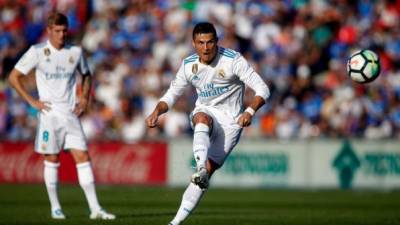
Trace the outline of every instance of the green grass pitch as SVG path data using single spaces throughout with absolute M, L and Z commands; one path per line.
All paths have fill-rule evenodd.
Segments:
M 312 224 L 325 225 L 341 225 L 366 224 L 377 225 L 400 224 L 400 192 L 344 191 L 300 191 L 260 189 L 215 189 L 211 188 L 204 197 L 197 209 L 184 224 L 191 225 L 265 225 L 308 225 Z M 19 224 L 63 225 L 76 224 L 82 225 L 91 224 L 130 225 L 138 224 L 165 225 L 172 219 L 179 205 L 183 189 L 158 187 L 116 186 L 98 186 L 97 189 L 100 201 L 104 208 L 116 214 L 118 218 L 114 221 L 92 221 L 88 219 L 89 212 L 82 192 L 78 185 L 60 185 L 60 200 L 68 219 L 63 221 L 55 221 L 49 218 L 49 205 L 44 185 L 36 185 L 0 185 L 0 224 L 8 225 Z

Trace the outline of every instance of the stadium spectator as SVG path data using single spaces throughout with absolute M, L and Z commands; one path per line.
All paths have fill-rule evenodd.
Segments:
M 76 0 L 64 1 L 0 1 L 0 94 L 6 96 L 5 101 L 9 102 L 14 98 L 4 80 L 22 54 L 33 41 L 43 41 L 46 14 L 55 9 L 61 9 L 74 24 L 72 41 L 82 44 L 88 55 L 89 66 L 98 74 L 94 83 L 94 93 L 102 92 L 105 80 L 110 79 L 118 89 L 114 94 L 106 96 L 102 93 L 98 99 L 94 95 L 94 100 L 102 102 L 100 111 L 107 112 L 111 109 L 111 115 L 106 114 L 104 130 L 100 131 L 104 134 L 103 139 L 118 139 L 122 141 L 120 124 L 123 119 L 121 100 L 125 96 L 135 96 L 142 101 L 142 116 L 147 116 L 150 108 L 154 107 L 154 102 L 167 87 L 184 55 L 190 54 L 190 41 L 187 37 L 191 25 L 202 20 L 212 21 L 221 35 L 220 42 L 242 53 L 261 74 L 272 90 L 272 95 L 262 113 L 257 114 L 252 127 L 245 129 L 244 135 L 259 135 L 269 138 L 275 137 L 279 122 L 267 129 L 272 129 L 266 133 L 261 118 L 267 114 L 272 118 L 278 118 L 277 112 L 270 109 L 283 103 L 287 97 L 295 98 L 296 102 L 295 112 L 300 116 L 300 128 L 307 124 L 323 126 L 320 135 L 324 137 L 365 137 L 368 126 L 366 112 L 351 118 L 351 126 L 346 126 L 346 113 L 343 109 L 348 103 L 340 92 L 351 89 L 356 93 L 350 103 L 354 101 L 362 108 L 367 108 L 370 103 L 364 100 L 382 89 L 398 98 L 400 95 L 399 68 L 400 25 L 398 21 L 400 14 L 399 0 L 369 1 L 254 1 L 250 0 L 238 1 L 213 0 L 203 1 L 130 1 L 126 0 L 110 1 L 80 1 Z M 374 50 L 380 55 L 382 70 L 380 77 L 369 85 L 354 84 L 346 75 L 346 59 L 350 53 L 361 48 Z M 143 72 L 149 64 L 158 69 L 161 84 L 159 93 L 142 92 L 134 93 L 141 84 Z M 388 115 L 398 106 L 387 96 L 382 101 L 384 116 L 374 118 L 379 125 L 387 119 L 390 133 L 380 138 L 398 137 L 399 133 L 397 117 Z M 6 139 L 13 130 L 16 115 L 10 110 L 6 110 L 5 129 L 0 135 L 0 139 Z M 310 102 L 310 98 L 299 98 L 307 88 L 302 85 L 310 85 L 315 88 L 309 90 L 313 98 L 324 92 L 324 99 Z M 124 63 L 129 68 L 127 73 L 114 75 L 119 64 L 114 61 L 122 56 Z M 144 138 L 153 138 L 158 136 L 166 136 L 165 129 L 149 131 Z M 182 97 L 183 101 L 193 105 L 194 91 L 187 91 Z M 329 105 L 336 113 L 322 116 L 324 105 Z M 290 138 L 311 138 L 298 132 Z M 35 123 L 22 123 L 30 130 L 34 129 Z M 319 112 L 309 111 L 315 107 L 322 107 Z M 364 89 L 362 94 L 357 94 L 357 89 Z M 95 113 L 84 117 L 96 117 Z M 189 130 L 180 135 L 191 134 Z

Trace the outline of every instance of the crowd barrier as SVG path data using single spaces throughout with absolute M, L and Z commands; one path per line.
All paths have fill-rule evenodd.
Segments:
M 344 140 L 318 139 L 306 141 L 286 141 L 257 139 L 253 140 L 243 139 L 229 156 L 221 169 L 217 171 L 211 180 L 211 185 L 217 187 L 273 188 L 334 189 L 338 188 L 349 189 L 400 189 L 400 142 L 395 140 L 370 141 L 366 140 Z M 96 182 L 104 184 L 161 185 L 182 187 L 187 185 L 194 170 L 194 164 L 191 139 L 174 139 L 167 142 L 143 142 L 135 144 L 128 144 L 117 142 L 93 143 L 89 145 Z M 0 183 L 32 183 L 43 182 L 43 159 L 33 151 L 33 143 L 0 142 Z M 61 152 L 61 165 L 59 173 L 61 182 L 77 182 L 75 165 L 69 152 Z

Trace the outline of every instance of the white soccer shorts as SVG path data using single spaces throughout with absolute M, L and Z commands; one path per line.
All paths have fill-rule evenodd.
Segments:
M 39 113 L 38 120 L 38 124 L 36 136 L 35 141 L 35 151 L 41 154 L 56 154 L 60 153 L 61 149 L 74 149 L 78 150 L 87 151 L 87 145 L 86 138 L 83 131 L 79 118 L 73 113 L 67 114 L 62 114 L 53 110 L 46 113 Z
M 213 123 L 210 138 L 210 146 L 207 157 L 219 165 L 222 166 L 225 160 L 236 145 L 239 141 L 243 128 L 239 125 L 231 115 L 215 108 L 211 107 L 201 106 L 194 109 L 190 116 L 191 125 L 193 129 L 192 119 L 195 114 L 199 112 L 203 112 L 212 117 Z

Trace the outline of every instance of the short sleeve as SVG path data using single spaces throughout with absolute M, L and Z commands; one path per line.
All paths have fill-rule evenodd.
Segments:
M 37 66 L 39 60 L 38 57 L 36 50 L 34 46 L 31 46 L 28 51 L 24 53 L 24 54 L 19 60 L 16 64 L 14 68 L 23 74 L 26 75 L 34 68 Z
M 86 58 L 83 53 L 82 51 L 79 61 L 77 69 L 78 70 L 80 74 L 85 75 L 89 75 L 91 74 Z

